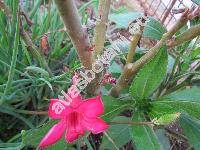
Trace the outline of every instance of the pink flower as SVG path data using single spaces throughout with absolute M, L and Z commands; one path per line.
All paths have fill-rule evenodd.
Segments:
M 100 116 L 104 111 L 104 107 L 100 96 L 84 100 L 83 101 L 81 96 L 80 93 L 77 97 L 73 98 L 71 103 L 69 104 L 71 105 L 66 105 L 65 101 L 62 101 L 58 99 L 51 99 L 50 104 L 48 115 L 53 119 L 60 119 L 60 122 L 53 126 L 41 141 L 39 145 L 40 149 L 44 148 L 55 143 L 62 138 L 62 137 L 65 132 L 65 138 L 67 142 L 72 142 L 77 139 L 81 135 L 82 137 L 85 133 L 85 129 L 90 131 L 94 134 L 96 134 L 100 133 L 104 131 L 109 127 L 108 124 L 101 119 Z

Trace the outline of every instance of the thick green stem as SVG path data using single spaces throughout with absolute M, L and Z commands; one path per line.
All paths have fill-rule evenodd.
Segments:
M 100 55 L 102 53 L 104 46 L 106 32 L 108 19 L 108 15 L 109 13 L 111 0 L 99 0 L 98 15 L 99 18 L 98 19 L 96 23 L 96 26 L 94 32 L 94 42 L 93 44 L 95 45 L 94 52 L 94 57 L 96 60 L 97 55 Z
M 85 68 L 91 68 L 92 62 L 92 53 L 89 51 L 88 50 L 90 46 L 90 43 L 89 38 L 87 33 L 85 33 L 82 27 L 80 18 L 78 14 L 78 11 L 76 7 L 75 2 L 74 0 L 55 0 L 55 2 L 56 4 L 63 21 L 66 28 L 66 30 L 70 37 L 78 53 L 78 55 L 82 64 Z

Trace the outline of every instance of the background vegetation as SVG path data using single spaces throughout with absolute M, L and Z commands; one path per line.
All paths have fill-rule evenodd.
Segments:
M 95 91 L 87 90 L 81 92 L 87 97 L 95 94 L 97 89 L 100 89 L 102 94 L 105 108 L 105 112 L 102 117 L 110 124 L 110 128 L 106 132 L 99 135 L 93 135 L 88 133 L 73 144 L 67 144 L 64 139 L 49 148 L 54 150 L 67 149 L 111 149 L 111 150 L 123 148 L 129 150 L 134 149 L 141 150 L 180 149 L 178 150 L 191 149 L 200 150 L 200 87 L 200 42 L 199 38 L 200 32 L 200 20 L 198 16 L 199 12 L 199 0 L 195 1 L 195 8 L 183 12 L 183 16 L 175 24 L 171 30 L 166 29 L 161 23 L 152 17 L 148 17 L 149 20 L 145 28 L 139 27 L 139 34 L 131 35 L 128 31 L 128 27 L 129 23 L 144 15 L 140 12 L 131 12 L 127 10 L 125 6 L 120 6 L 117 10 L 112 3 L 108 4 L 103 0 L 92 0 L 87 2 L 83 1 L 77 1 L 77 8 L 79 16 L 81 20 L 81 30 L 88 34 L 90 40 L 96 47 L 99 42 L 99 47 L 94 49 L 91 53 L 101 53 L 106 48 L 112 46 L 110 40 L 114 41 L 119 38 L 115 36 L 118 32 L 126 37 L 134 36 L 130 43 L 122 43 L 121 48 L 122 54 L 116 57 L 104 73 L 112 74 L 112 77 L 117 79 L 117 83 L 113 85 L 108 83 L 99 85 L 96 80 L 89 86 Z M 89 54 L 85 64 L 77 57 L 82 55 L 72 35 L 79 36 L 75 30 L 69 34 L 70 23 L 77 18 L 67 18 L 63 25 L 64 16 L 59 16 L 61 0 L 50 1 L 45 1 L 37 0 L 31 1 L 7 0 L 0 2 L 0 123 L 0 149 L 6 150 L 31 149 L 36 149 L 41 139 L 56 122 L 49 119 L 47 115 L 48 105 L 50 98 L 56 98 L 63 89 L 65 92 L 71 83 L 71 78 L 75 71 L 81 68 L 81 62 L 85 68 L 90 61 Z M 98 75 L 98 82 L 104 75 Z M 72 0 L 62 0 L 67 3 Z M 110 15 L 105 13 L 110 10 Z M 78 29 L 78 25 L 72 29 Z M 104 35 L 107 28 L 107 36 Z M 127 56 L 129 56 L 129 62 L 127 62 Z M 102 8 L 103 14 L 99 13 Z M 98 19 L 99 14 L 103 17 Z M 84 42 L 82 46 L 87 46 Z

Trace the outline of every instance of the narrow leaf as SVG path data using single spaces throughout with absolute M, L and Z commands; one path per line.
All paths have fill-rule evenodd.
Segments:
M 45 77 L 49 77 L 49 73 L 43 69 L 38 67 L 33 66 L 29 66 L 25 68 L 26 70 L 34 73 L 38 73 Z
M 19 19 L 17 16 L 16 30 L 15 34 L 15 38 L 13 52 L 12 58 L 11 65 L 8 77 L 8 79 L 6 87 L 4 91 L 4 96 L 3 95 L 0 101 L 0 104 L 3 103 L 4 97 L 7 93 L 10 88 L 12 84 L 13 79 L 15 71 L 16 64 L 17 60 L 18 51 L 19 39 L 19 29 L 20 31 L 19 26 Z

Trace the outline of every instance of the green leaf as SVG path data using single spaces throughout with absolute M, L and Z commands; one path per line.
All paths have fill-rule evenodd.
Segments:
M 22 131 L 22 141 L 25 146 L 32 146 L 37 147 L 39 144 L 41 140 L 51 128 L 52 127 L 58 122 L 56 121 L 49 121 L 49 122 L 36 129 L 34 129 L 26 131 Z M 64 139 L 63 137 L 63 139 L 59 141 L 55 144 L 48 148 L 54 150 L 67 149 L 68 145 L 69 146 Z
M 165 27 L 163 27 L 161 23 L 153 18 L 152 17 L 148 17 L 150 18 L 146 21 L 148 21 L 143 33 L 143 36 L 146 37 L 153 39 L 160 40 L 165 32 L 167 31 Z
M 160 144 L 162 145 L 163 149 L 164 150 L 170 150 L 171 145 L 169 139 L 166 134 L 165 129 L 161 128 L 163 129 L 157 129 L 155 132 L 155 133 L 158 138 Z
M 179 119 L 180 113 L 175 113 L 173 114 L 166 114 L 157 119 L 158 118 L 153 119 L 154 124 L 159 125 L 167 125 L 172 123 L 175 122 L 178 117 Z
M 88 2 L 87 2 L 82 5 L 81 6 L 79 9 L 79 13 L 83 13 L 87 7 L 94 3 L 98 3 L 98 0 L 92 0 Z
M 166 46 L 163 46 L 153 59 L 146 64 L 144 66 L 138 73 L 133 81 L 131 86 L 130 89 L 130 93 L 135 99 L 139 100 L 147 98 L 155 91 L 162 81 L 166 74 L 167 69 L 168 57 L 166 49 Z
M 127 101 L 129 100 L 124 101 L 114 98 L 110 96 L 103 96 L 102 99 L 103 99 L 104 107 L 104 115 L 103 113 L 102 118 L 106 121 L 110 121 L 112 118 L 120 113 L 131 106 L 133 103 L 133 101 Z
M 51 90 L 52 92 L 53 90 L 53 88 L 50 82 L 43 78 L 39 78 L 38 80 L 40 80 L 46 83 Z
M 111 125 L 107 131 L 106 130 L 107 136 L 104 135 L 103 138 L 102 143 L 100 147 L 100 149 L 105 150 L 114 150 L 118 148 L 118 149 L 120 148 L 128 142 L 131 141 L 131 137 L 130 132 L 131 126 L 129 125 L 115 124 L 117 125 Z M 117 121 L 126 122 L 130 121 L 130 118 L 124 117 L 120 116 L 122 117 L 116 117 L 111 121 Z
M 136 12 L 131 12 L 127 13 L 113 14 L 109 15 L 109 19 L 114 22 L 116 23 L 116 28 L 127 28 L 130 22 L 133 21 L 142 16 L 142 13 Z
M 0 143 L 0 150 L 21 150 L 23 147 L 21 143 Z
M 41 2 L 42 1 L 38 0 L 33 8 L 30 13 L 30 17 L 29 15 L 30 19 L 34 19 L 33 18 L 35 15 L 41 4 Z
M 149 17 L 143 33 L 143 36 L 146 37 L 153 39 L 160 40 L 163 34 L 167 31 L 165 27 L 163 27 L 161 23 L 153 18 L 151 17 Z M 110 15 L 109 18 L 112 21 L 116 23 L 116 28 L 128 28 L 129 24 L 133 21 L 142 16 L 143 16 L 143 14 L 138 12 L 128 12 L 130 13 L 113 14 Z
M 27 124 L 27 126 L 31 127 L 29 128 L 34 128 L 34 127 L 31 121 L 23 116 L 24 115 L 18 114 L 18 113 L 14 111 L 16 110 L 12 107 L 8 105 L 0 105 L 0 112 L 3 113 L 8 114 L 15 117 L 16 118 L 20 119 L 22 121 L 26 124 Z
M 20 22 L 18 17 L 16 17 L 15 28 L 16 32 L 15 33 L 15 37 L 13 50 L 12 57 L 11 66 L 9 72 L 8 78 L 5 90 L 4 89 L 4 93 L 1 99 L 0 100 L 0 106 L 4 101 L 4 95 L 5 97 L 7 93 L 11 87 L 13 80 L 16 66 L 18 51 L 19 41 L 20 37 L 19 35 L 20 29 L 19 29 L 20 27 L 19 26 Z M 16 6 L 18 3 L 18 1 L 15 1 Z
M 200 5 L 200 0 L 190 0 L 193 2 L 198 5 Z
M 165 96 L 164 97 L 164 98 L 171 99 L 181 100 L 185 101 L 183 100 L 190 101 L 199 101 L 200 103 L 200 87 L 191 87 L 193 88 L 183 90 L 181 91 L 177 91 L 172 93 Z
M 26 70 L 34 73 L 38 73 L 45 77 L 49 77 L 49 73 L 43 69 L 38 67 L 33 66 L 29 66 L 25 68 Z
M 115 73 L 121 73 L 122 71 L 122 69 L 120 65 L 119 65 L 114 61 L 111 66 L 109 66 L 108 72 Z
M 132 130 L 131 133 L 132 139 L 135 145 L 137 150 L 161 150 L 162 148 L 160 144 L 156 135 L 151 127 L 146 125 L 139 125 L 137 126 L 132 126 Z M 140 122 L 145 120 L 139 112 L 135 112 L 133 116 L 132 122 L 133 121 Z
M 199 139 L 200 141 L 200 120 L 198 120 L 194 118 L 192 118 L 187 115 L 181 115 L 180 119 L 179 119 L 181 127 L 182 127 L 183 131 L 183 132 L 187 137 L 189 142 L 195 149 L 196 150 L 200 150 L 200 144 Z
M 157 101 L 152 102 L 152 109 L 151 113 L 155 118 L 155 116 L 158 117 L 164 114 L 168 114 L 178 112 L 183 113 L 185 112 L 192 116 L 197 118 L 200 119 L 200 88 L 198 87 L 193 87 L 193 88 L 180 91 L 172 93 L 161 98 Z
M 191 55 L 192 59 L 198 58 L 196 59 L 200 58 L 200 47 L 197 48 L 191 51 Z

